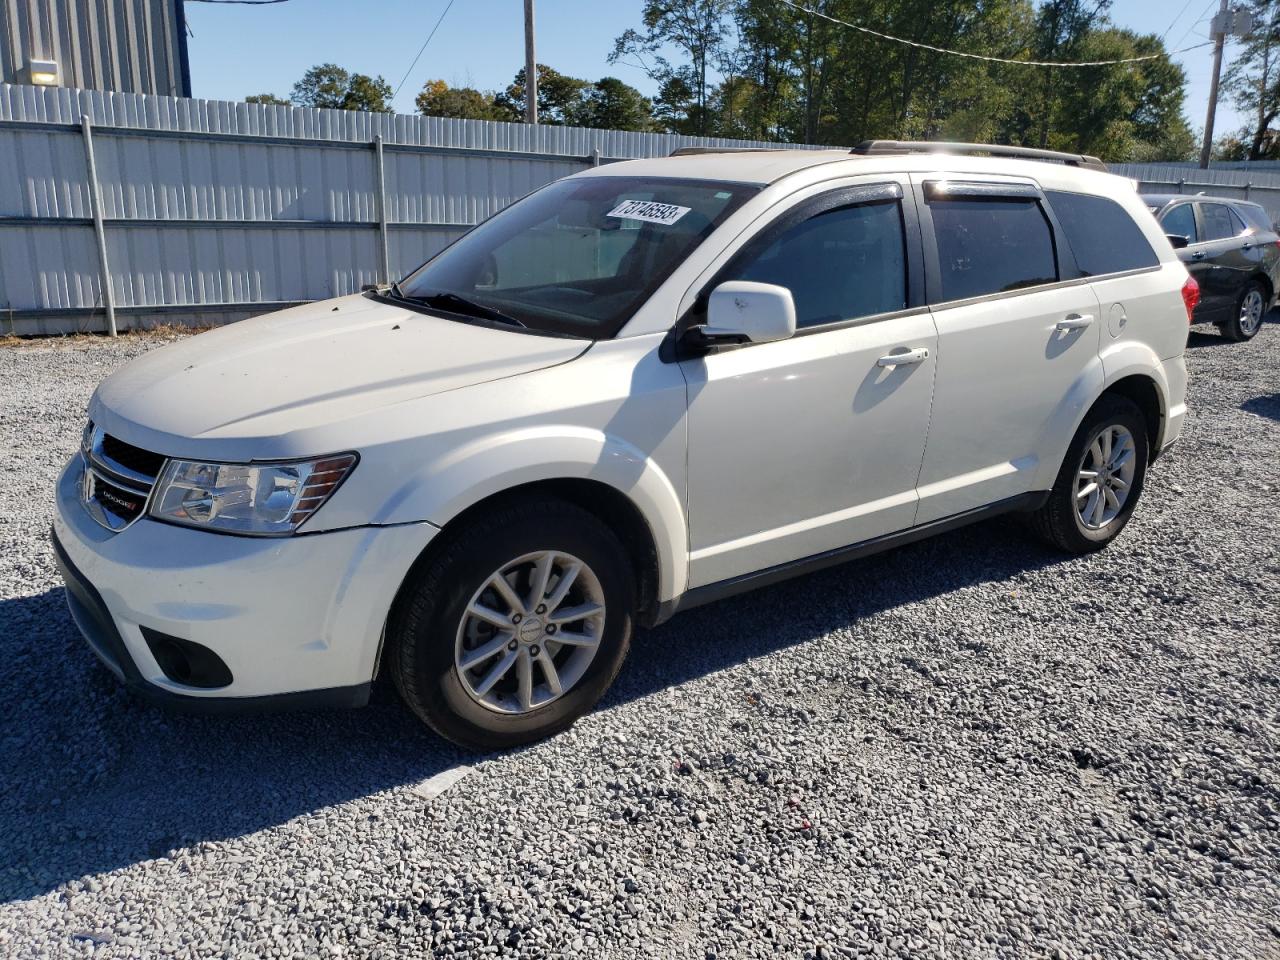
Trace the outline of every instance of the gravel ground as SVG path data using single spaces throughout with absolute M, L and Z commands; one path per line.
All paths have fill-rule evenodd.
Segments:
M 1182 443 L 1155 467 L 1137 516 L 1120 542 L 1097 557 L 1065 560 L 1028 540 L 1014 522 L 997 521 L 706 608 L 641 636 L 616 688 L 598 711 L 555 740 L 507 755 L 470 756 L 429 735 L 383 690 L 366 711 L 234 719 L 175 716 L 133 701 L 96 662 L 69 621 L 47 540 L 54 474 L 75 446 L 89 392 L 101 377 L 155 340 L 0 347 L 0 697 L 5 705 L 0 745 L 0 955 L 11 957 L 521 956 L 660 957 L 1280 957 L 1280 558 L 1280 326 L 1272 322 L 1251 345 L 1192 335 L 1192 413 Z

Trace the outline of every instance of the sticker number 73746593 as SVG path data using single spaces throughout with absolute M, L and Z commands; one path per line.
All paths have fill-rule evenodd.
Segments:
M 669 225 L 674 224 L 692 208 L 670 204 L 659 203 L 652 201 L 628 200 L 622 202 L 606 215 L 613 217 Z

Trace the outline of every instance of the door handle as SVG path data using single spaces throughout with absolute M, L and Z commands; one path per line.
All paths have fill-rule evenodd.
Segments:
M 1077 314 L 1072 313 L 1058 322 L 1055 326 L 1056 331 L 1064 332 L 1086 328 L 1092 324 L 1094 320 L 1093 315 Z
M 1205 259 L 1206 254 L 1202 251 L 1199 251 L 1192 253 L 1190 259 L 1194 261 L 1201 261 Z
M 922 362 L 928 358 L 930 351 L 926 348 L 915 348 L 899 353 L 893 353 L 882 357 L 877 360 L 876 365 L 883 368 L 917 364 Z
M 1251 249 L 1253 245 L 1251 242 L 1246 242 L 1242 244 L 1242 249 L 1246 251 Z

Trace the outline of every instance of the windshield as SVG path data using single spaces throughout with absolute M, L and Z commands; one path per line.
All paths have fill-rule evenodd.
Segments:
M 665 279 L 721 222 L 759 188 L 740 184 L 656 178 L 603 176 L 564 179 L 537 191 L 470 231 L 400 283 L 396 292 L 450 313 L 500 317 L 538 331 L 597 339 L 612 338 Z

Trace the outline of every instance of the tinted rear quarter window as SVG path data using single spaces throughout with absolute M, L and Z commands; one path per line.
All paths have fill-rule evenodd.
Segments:
M 1082 276 L 1095 276 L 1157 266 L 1159 259 L 1139 227 L 1125 209 L 1114 201 L 1103 197 L 1065 192 L 1047 191 L 1046 195 L 1067 239 Z
M 1248 223 L 1260 230 L 1270 232 L 1274 229 L 1270 219 L 1263 208 L 1255 204 L 1245 203 L 1238 206 L 1236 210 L 1243 215 Z
M 1047 220 L 1037 200 L 1030 198 L 958 199 L 933 199 L 929 201 L 938 251 L 942 300 L 949 301 L 1015 290 L 1054 282 L 1058 279 L 1052 234 Z

